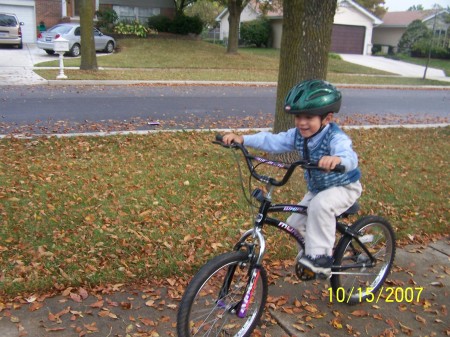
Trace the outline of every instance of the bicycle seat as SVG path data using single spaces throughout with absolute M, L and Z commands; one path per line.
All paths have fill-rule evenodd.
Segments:
M 342 218 L 347 217 L 350 215 L 357 214 L 360 209 L 359 203 L 357 202 L 355 202 L 351 207 L 341 214 L 338 217 Z

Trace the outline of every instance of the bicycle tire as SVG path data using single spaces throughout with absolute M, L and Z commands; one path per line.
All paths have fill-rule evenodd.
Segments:
M 380 289 L 391 270 L 395 255 L 395 235 L 391 225 L 386 219 L 376 216 L 364 216 L 357 220 L 351 227 L 354 232 L 358 233 L 359 238 L 362 242 L 376 259 L 376 264 L 372 267 L 359 268 L 344 270 L 345 274 L 333 274 L 332 268 L 331 286 L 335 296 L 341 302 L 352 304 L 359 303 L 363 301 L 374 302 L 374 295 Z M 334 265 L 339 266 L 347 264 L 356 263 L 369 262 L 369 257 L 362 249 L 355 239 L 349 236 L 343 236 L 337 246 L 334 253 Z
M 252 267 L 248 253 L 244 251 L 234 251 L 217 256 L 202 267 L 193 278 L 186 289 L 179 306 L 177 317 L 177 332 L 179 337 L 202 336 L 249 336 L 259 322 L 265 306 L 268 292 L 268 285 L 267 274 L 264 268 L 260 266 L 260 272 L 246 316 L 242 319 L 232 312 L 231 308 L 235 308 L 242 299 L 248 282 Z M 231 266 L 232 270 L 227 294 L 219 299 L 219 294 L 224 282 L 225 276 Z

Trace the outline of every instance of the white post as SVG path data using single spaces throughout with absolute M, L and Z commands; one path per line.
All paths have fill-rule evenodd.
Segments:
M 61 37 L 59 37 L 53 41 L 54 45 L 54 49 L 57 54 L 59 54 L 59 74 L 56 79 L 67 79 L 67 77 L 64 73 L 64 69 L 63 56 L 65 52 L 69 51 L 69 41 Z
M 67 77 L 64 73 L 64 69 L 63 56 L 64 52 L 60 52 L 59 55 L 59 76 L 58 74 L 57 79 L 67 79 Z

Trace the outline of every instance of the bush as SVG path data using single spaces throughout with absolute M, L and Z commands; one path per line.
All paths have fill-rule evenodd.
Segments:
M 169 28 L 169 32 L 176 34 L 186 35 L 190 33 L 198 35 L 202 33 L 203 27 L 203 21 L 197 16 L 192 17 L 181 14 L 176 16 L 172 22 Z
M 270 35 L 270 25 L 267 19 L 263 18 L 241 23 L 241 27 L 240 36 L 244 43 L 250 45 L 256 45 L 257 47 L 266 46 L 267 48 Z
M 123 35 L 131 35 L 145 38 L 150 33 L 152 33 L 152 30 L 139 23 L 138 21 L 131 22 L 133 23 L 121 22 L 115 26 L 114 31 L 115 33 Z
M 412 46 L 417 42 L 423 39 L 427 39 L 431 38 L 431 32 L 424 23 L 420 20 L 416 20 L 408 25 L 407 29 L 400 39 L 398 46 L 399 52 L 404 53 L 410 53 Z
M 416 57 L 428 57 L 430 45 L 430 40 L 428 39 L 422 39 L 414 43 L 414 44 L 411 48 L 411 56 Z M 435 44 L 431 46 L 431 57 L 434 58 L 446 59 L 450 59 L 450 50 L 441 46 Z
M 96 13 L 98 20 L 97 26 L 103 28 L 109 29 L 110 28 L 117 22 L 118 18 L 118 16 L 115 10 L 111 8 L 106 8 L 104 9 L 98 10 Z
M 162 15 L 155 15 L 157 16 L 153 16 L 148 19 L 148 27 L 153 29 L 159 32 L 168 32 L 172 23 L 172 21 L 169 17 Z

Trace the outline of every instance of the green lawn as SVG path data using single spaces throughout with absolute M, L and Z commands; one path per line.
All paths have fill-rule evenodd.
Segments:
M 114 54 L 97 57 L 98 65 L 105 69 L 97 72 L 85 72 L 77 70 L 66 70 L 69 79 L 79 80 L 83 79 L 106 80 L 182 80 L 215 81 L 249 81 L 276 82 L 278 77 L 279 57 L 279 50 L 273 49 L 241 48 L 238 55 L 227 55 L 225 47 L 195 40 L 176 39 L 150 38 L 148 39 L 123 39 L 118 41 L 118 51 Z M 335 83 L 380 84 L 445 85 L 450 83 L 417 79 L 401 78 L 386 72 L 345 62 L 337 57 L 329 57 L 328 79 Z M 41 76 L 48 79 L 55 79 L 58 73 L 57 69 L 49 70 L 35 70 Z M 65 58 L 65 67 L 79 67 L 80 59 Z M 47 66 L 58 67 L 58 62 L 55 57 L 55 61 L 42 63 L 36 66 Z
M 0 295 L 11 297 L 23 292 L 46 292 L 52 289 L 81 285 L 92 287 L 105 284 L 134 282 L 147 278 L 155 279 L 192 273 L 210 257 L 230 248 L 242 229 L 250 228 L 248 212 L 237 180 L 238 175 L 230 151 L 212 144 L 213 134 L 180 132 L 134 136 L 16 139 L 1 139 L 0 145 Z M 400 240 L 412 234 L 419 242 L 433 236 L 449 234 L 448 220 L 450 215 L 447 203 L 449 187 L 447 157 L 450 150 L 450 127 L 433 129 L 391 129 L 349 130 L 361 162 L 364 190 L 361 200 L 362 214 L 381 214 L 391 221 Z M 274 233 L 271 229 L 267 243 L 271 260 L 295 257 L 295 246 L 284 234 Z M 275 190 L 274 202 L 297 202 L 305 190 L 300 171 L 286 187 Z

